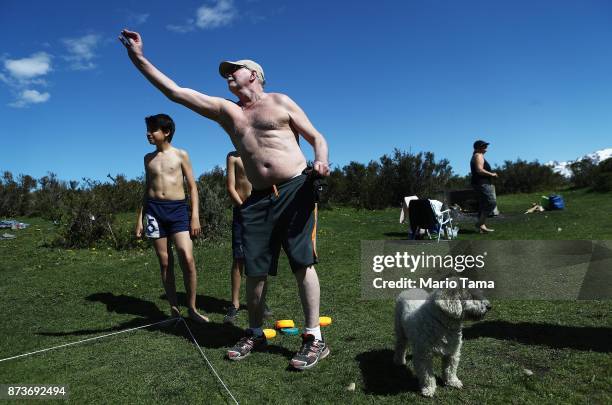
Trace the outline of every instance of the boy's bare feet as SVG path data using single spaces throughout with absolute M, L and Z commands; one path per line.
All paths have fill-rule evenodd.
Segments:
M 205 316 L 204 316 L 197 312 L 197 310 L 191 308 L 188 310 L 189 318 L 192 320 L 198 323 L 208 323 L 209 319 Z
M 172 318 L 177 318 L 181 317 L 180 309 L 179 308 L 175 306 L 171 306 L 170 312 Z

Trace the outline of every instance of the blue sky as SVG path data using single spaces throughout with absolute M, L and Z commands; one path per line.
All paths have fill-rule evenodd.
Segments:
M 494 164 L 513 159 L 566 160 L 612 145 L 612 3 L 608 1 L 519 0 L 321 1 L 244 0 L 156 1 L 59 1 L 3 0 L 0 6 L 0 102 L 2 155 L 0 169 L 40 177 L 51 171 L 63 179 L 104 179 L 107 173 L 136 177 L 142 173 L 142 156 L 152 148 L 146 141 L 143 117 L 164 111 L 174 117 L 178 127 L 173 144 L 189 151 L 196 174 L 223 164 L 232 144 L 217 124 L 165 99 L 134 68 L 116 37 L 124 26 L 142 33 L 147 58 L 179 84 L 213 95 L 233 98 L 217 71 L 219 61 L 251 58 L 263 65 L 267 80 L 266 91 L 286 93 L 299 103 L 329 142 L 331 162 L 341 166 L 353 160 L 365 163 L 397 148 L 408 151 L 433 151 L 437 159 L 448 158 L 456 173 L 466 174 L 473 140 L 481 138 L 491 142 L 487 159 Z M 312 157 L 310 145 L 302 143 L 307 156 Z

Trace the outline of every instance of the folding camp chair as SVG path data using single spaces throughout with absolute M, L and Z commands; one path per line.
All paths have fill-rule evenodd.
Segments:
M 444 232 L 447 239 L 453 239 L 452 221 L 449 209 L 441 210 L 442 205 L 439 201 L 424 199 L 411 200 L 409 204 L 409 217 L 411 230 L 413 239 L 424 229 L 427 235 L 431 240 L 430 230 L 437 230 L 437 241 L 439 242 L 442 232 Z

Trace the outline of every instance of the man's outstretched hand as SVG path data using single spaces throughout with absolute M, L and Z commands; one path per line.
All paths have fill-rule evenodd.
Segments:
M 123 44 L 129 52 L 136 54 L 142 54 L 143 42 L 141 37 L 138 32 L 130 31 L 124 28 L 118 38 Z

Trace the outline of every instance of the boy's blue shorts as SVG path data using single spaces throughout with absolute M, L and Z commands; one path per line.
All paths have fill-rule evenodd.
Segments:
M 176 233 L 190 230 L 190 222 L 187 202 L 184 200 L 169 200 L 147 199 L 145 207 L 145 235 L 149 238 L 162 238 Z

